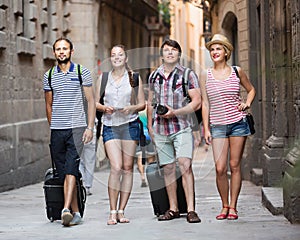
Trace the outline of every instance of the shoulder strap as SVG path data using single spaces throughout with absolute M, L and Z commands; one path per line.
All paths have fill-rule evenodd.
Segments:
M 106 85 L 107 85 L 108 77 L 109 72 L 103 72 L 102 75 L 101 87 L 100 92 L 100 101 L 99 99 L 100 104 L 102 104 L 103 106 L 104 102 L 104 98 Z
M 52 89 L 51 80 L 55 67 L 54 65 L 53 68 L 52 66 L 48 72 L 48 83 L 51 89 L 52 92 Z M 82 84 L 82 67 L 79 63 L 77 66 L 77 69 L 78 77 L 80 84 L 81 86 Z
M 134 87 L 140 86 L 139 85 L 139 73 L 137 72 L 133 72 Z
M 77 67 L 78 78 L 80 83 L 80 85 L 82 85 L 82 81 L 83 83 L 82 78 L 82 68 L 80 64 L 78 64 Z
M 159 74 L 158 67 L 156 70 L 151 73 L 149 79 L 149 83 L 152 84 L 157 77 L 158 74 L 161 78 L 161 75 Z
M 183 95 L 185 97 L 189 96 L 188 95 L 188 85 L 189 75 L 191 71 L 191 69 L 189 68 L 185 68 L 184 71 L 182 79 Z
M 138 89 L 139 83 L 139 73 L 135 72 L 133 72 L 134 87 L 135 95 L 136 96 L 138 96 L 138 92 L 139 88 Z
M 236 66 L 232 66 L 235 72 L 237 77 L 240 78 L 238 71 Z
M 51 89 L 52 92 L 51 78 L 55 68 L 55 66 L 54 66 L 50 68 L 48 72 L 48 83 Z

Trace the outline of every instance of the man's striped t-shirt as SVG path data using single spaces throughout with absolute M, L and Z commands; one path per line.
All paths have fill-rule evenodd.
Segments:
M 65 73 L 57 66 L 55 67 L 53 72 L 51 76 L 51 85 L 53 92 L 52 115 L 50 129 L 70 129 L 80 127 L 87 127 L 86 118 L 86 114 L 84 110 L 83 99 L 83 86 L 92 86 L 92 80 L 90 72 L 86 67 L 82 67 L 81 72 L 82 79 L 82 86 L 80 84 L 78 76 L 77 68 L 78 64 L 71 63 L 69 71 Z M 51 91 L 48 81 L 48 70 L 44 75 L 43 84 L 44 82 L 44 91 Z

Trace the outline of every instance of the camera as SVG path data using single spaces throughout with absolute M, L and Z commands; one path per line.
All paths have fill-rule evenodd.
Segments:
M 162 105 L 158 105 L 156 111 L 157 114 L 159 115 L 163 115 L 167 113 L 168 112 L 168 108 L 167 107 Z

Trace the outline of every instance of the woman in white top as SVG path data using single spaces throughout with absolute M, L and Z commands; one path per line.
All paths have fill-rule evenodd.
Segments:
M 123 223 L 128 223 L 129 219 L 124 216 L 124 210 L 127 204 L 131 192 L 133 181 L 133 172 L 134 158 L 140 134 L 138 119 L 138 112 L 145 108 L 145 101 L 141 77 L 138 78 L 139 84 L 134 83 L 133 73 L 130 69 L 127 64 L 128 59 L 127 54 L 123 45 L 115 45 L 111 51 L 111 59 L 112 69 L 108 75 L 108 80 L 105 88 L 104 101 L 103 105 L 99 103 L 102 75 L 100 76 L 96 99 L 96 109 L 103 112 L 102 120 L 103 128 L 102 135 L 106 152 L 110 162 L 110 173 L 108 181 L 108 190 L 110 205 L 110 215 L 107 224 L 114 225 L 118 222 Z
M 232 220 L 238 219 L 236 207 L 239 193 L 241 188 L 242 181 L 241 174 L 241 160 L 247 136 L 251 134 L 249 125 L 246 119 L 246 114 L 245 110 L 249 109 L 255 97 L 255 90 L 245 73 L 240 67 L 236 67 L 237 73 L 233 67 L 227 64 L 227 60 L 229 60 L 233 47 L 226 37 L 220 34 L 215 34 L 212 39 L 206 46 L 210 53 L 210 56 L 213 62 L 213 67 L 208 69 L 205 75 L 200 79 L 205 79 L 205 81 L 201 81 L 203 122 L 205 139 L 208 145 L 211 141 L 216 171 L 216 180 L 217 186 L 222 202 L 222 209 L 220 214 L 215 217 L 219 220 L 227 219 Z M 247 92 L 247 97 L 245 102 L 242 101 L 240 95 L 240 84 L 244 87 Z M 228 155 L 231 174 L 230 185 L 227 174 L 227 165 Z

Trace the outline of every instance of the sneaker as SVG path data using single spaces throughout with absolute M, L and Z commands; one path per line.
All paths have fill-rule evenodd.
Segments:
M 69 224 L 71 226 L 78 225 L 82 223 L 82 219 L 80 215 L 80 213 L 75 213 L 72 220 Z
M 69 226 L 70 223 L 73 218 L 73 215 L 71 214 L 69 209 L 65 208 L 62 211 L 61 219 L 62 221 L 62 225 L 67 226 Z
M 92 193 L 90 189 L 90 188 L 87 187 L 86 190 L 88 196 L 92 195 Z

